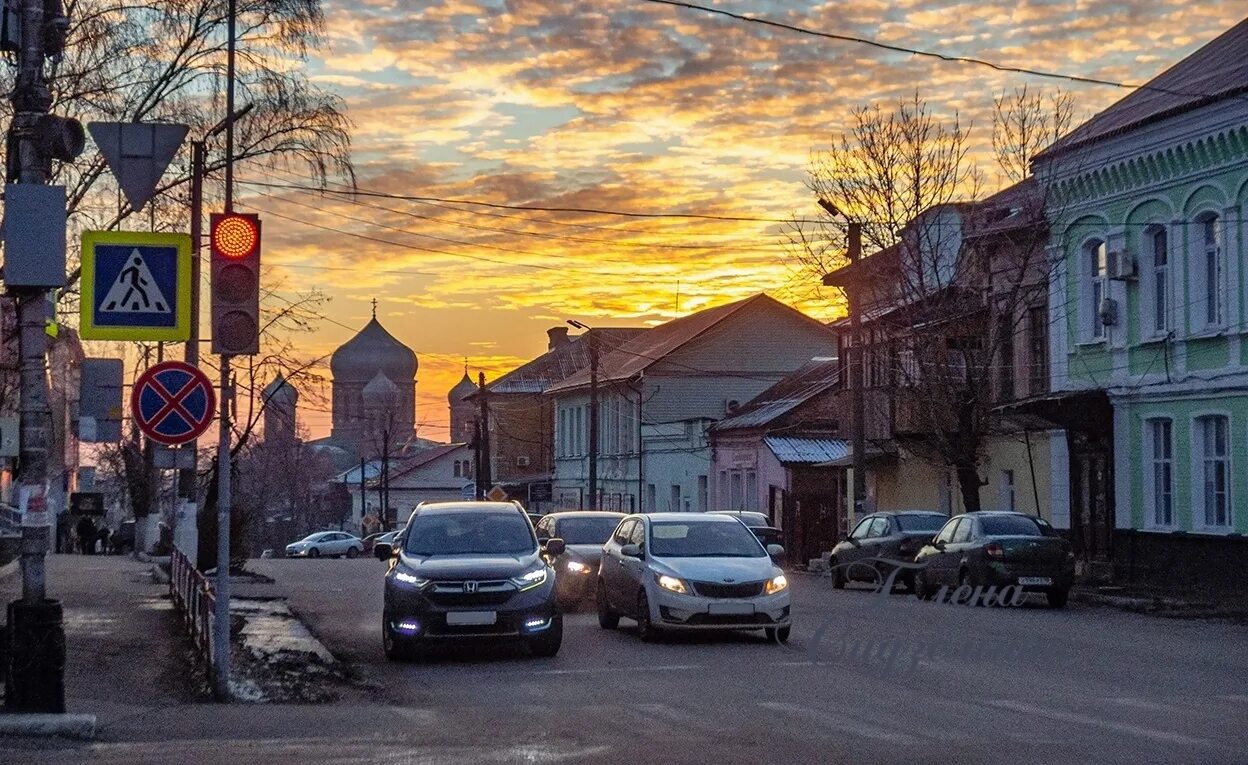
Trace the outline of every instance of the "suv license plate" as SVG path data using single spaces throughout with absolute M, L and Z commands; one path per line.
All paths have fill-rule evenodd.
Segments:
M 1021 585 L 1025 586 L 1048 585 L 1052 585 L 1052 579 L 1049 577 L 1019 577 L 1018 582 Z
M 496 623 L 498 614 L 494 611 L 451 611 L 446 614 L 446 620 L 448 625 L 459 626 L 470 626 L 491 625 Z
M 756 612 L 753 604 L 748 602 L 725 602 L 723 603 L 712 603 L 708 604 L 708 613 L 713 614 L 740 615 L 752 615 Z

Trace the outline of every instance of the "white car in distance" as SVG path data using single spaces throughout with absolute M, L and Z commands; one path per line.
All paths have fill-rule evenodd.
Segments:
M 285 551 L 287 557 L 304 557 L 311 558 L 339 556 L 354 558 L 363 553 L 363 541 L 348 533 L 336 531 L 323 531 L 311 534 L 303 539 L 286 546 Z

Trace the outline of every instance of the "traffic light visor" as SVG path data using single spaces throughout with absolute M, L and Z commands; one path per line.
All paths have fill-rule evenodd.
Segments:
M 212 220 L 212 246 L 220 256 L 231 259 L 239 259 L 251 256 L 257 249 L 259 242 L 259 233 L 258 224 L 253 216 L 226 214 Z

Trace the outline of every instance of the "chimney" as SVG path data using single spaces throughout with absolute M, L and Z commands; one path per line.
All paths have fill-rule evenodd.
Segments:
M 548 350 L 553 350 L 569 342 L 568 334 L 569 328 L 562 326 L 554 327 L 547 330 L 549 340 L 548 345 Z

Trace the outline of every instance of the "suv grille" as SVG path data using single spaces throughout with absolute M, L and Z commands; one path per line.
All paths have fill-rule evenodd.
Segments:
M 504 604 L 517 590 L 508 580 L 477 581 L 476 592 L 465 592 L 463 581 L 435 581 L 424 590 L 425 597 L 434 604 L 444 606 L 487 606 Z
M 740 598 L 758 596 L 762 591 L 764 582 L 731 583 L 733 584 L 696 581 L 693 584 L 696 593 L 704 597 L 719 598 Z

